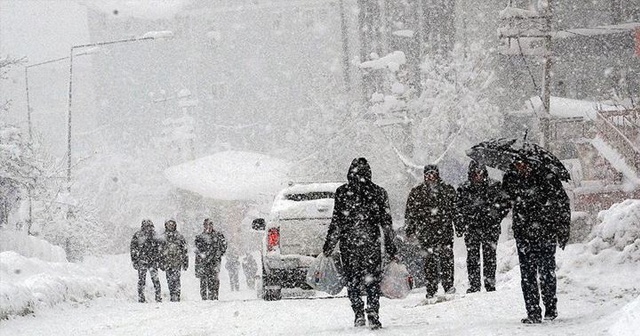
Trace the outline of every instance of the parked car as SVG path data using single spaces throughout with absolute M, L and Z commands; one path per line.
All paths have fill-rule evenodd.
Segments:
M 278 300 L 282 298 L 281 288 L 293 288 L 310 289 L 305 280 L 307 271 L 312 261 L 321 253 L 333 212 L 335 191 L 343 183 L 312 183 L 310 184 L 293 184 L 281 191 L 275 198 L 269 215 L 266 219 L 262 218 L 253 219 L 252 229 L 264 231 L 262 247 L 262 299 L 269 301 Z

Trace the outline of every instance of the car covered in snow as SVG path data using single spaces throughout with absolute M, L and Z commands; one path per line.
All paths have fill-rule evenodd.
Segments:
M 264 231 L 262 246 L 262 288 L 257 288 L 262 294 L 263 299 L 270 301 L 282 299 L 282 288 L 291 288 L 312 289 L 305 281 L 307 271 L 312 261 L 321 253 L 333 212 L 335 191 L 343 183 L 311 183 L 307 184 L 292 184 L 280 192 L 275 198 L 270 213 L 266 219 L 260 218 L 254 219 L 251 227 L 255 230 Z

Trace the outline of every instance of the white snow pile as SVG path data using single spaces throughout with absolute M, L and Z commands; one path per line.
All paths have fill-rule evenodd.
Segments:
M 115 297 L 123 294 L 125 287 L 112 278 L 106 270 L 100 271 L 95 268 L 67 262 L 49 262 L 34 258 L 27 258 L 13 251 L 0 252 L 0 320 L 5 319 L 12 315 L 23 315 L 30 314 L 44 307 L 51 307 L 63 302 L 77 303 L 105 296 Z
M 598 214 L 598 219 L 602 222 L 594 228 L 592 235 L 592 239 L 587 245 L 591 253 L 595 255 L 600 255 L 607 260 L 614 260 L 618 263 L 640 262 L 640 200 L 634 199 L 630 199 L 621 203 L 615 204 L 608 210 L 602 211 Z
M 53 245 L 42 239 L 29 235 L 25 231 L 0 230 L 0 252 L 5 251 L 15 251 L 26 257 L 31 257 L 46 261 L 59 262 L 66 262 L 67 260 L 65 251 L 61 247 Z

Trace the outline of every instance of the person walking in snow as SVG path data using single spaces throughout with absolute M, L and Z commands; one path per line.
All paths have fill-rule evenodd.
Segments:
M 453 187 L 441 180 L 438 167 L 434 165 L 425 165 L 424 170 L 424 182 L 415 187 L 410 191 L 407 201 L 405 214 L 406 232 L 407 236 L 418 240 L 425 256 L 426 299 L 430 302 L 434 300 L 438 288 L 440 281 L 446 294 L 455 294 L 454 279 L 454 258 L 453 251 L 454 229 L 454 222 L 457 216 L 456 211 L 456 192 Z
M 158 268 L 160 260 L 159 245 L 154 228 L 153 222 L 148 219 L 142 220 L 141 229 L 134 234 L 130 243 L 130 255 L 133 266 L 138 272 L 138 300 L 142 303 L 146 301 L 144 292 L 146 285 L 146 275 L 148 270 L 155 290 L 155 298 L 156 302 L 162 302 L 160 282 L 158 276 Z
M 478 292 L 481 288 L 481 250 L 482 252 L 482 272 L 484 276 L 484 287 L 487 292 L 495 291 L 496 251 L 499 237 L 501 230 L 500 223 L 509 211 L 509 204 L 506 196 L 502 191 L 500 182 L 489 178 L 486 167 L 472 160 L 469 165 L 468 174 L 468 180 L 458 187 L 457 207 L 459 212 L 459 218 L 456 222 L 456 231 L 459 236 L 463 235 L 467 251 L 467 267 L 469 283 L 468 293 Z
M 180 279 L 181 275 L 181 270 L 188 270 L 188 253 L 186 241 L 182 234 L 177 231 L 177 226 L 175 220 L 169 220 L 165 222 L 165 231 L 160 238 L 160 249 L 162 257 L 162 268 L 166 273 L 167 280 L 170 296 L 170 301 L 180 301 L 181 285 Z
M 557 246 L 564 250 L 569 238 L 571 213 L 569 199 L 559 179 L 543 167 L 535 166 L 524 157 L 515 161 L 503 177 L 503 190 L 509 196 L 513 209 L 513 230 L 519 259 L 521 275 L 521 285 L 528 317 L 522 319 L 522 323 L 529 324 L 541 323 L 542 319 L 540 304 L 540 292 L 545 309 L 544 320 L 552 320 L 558 317 L 556 288 L 557 284 L 555 270 L 556 266 L 555 255 Z
M 221 257 L 225 254 L 227 247 L 226 239 L 222 233 L 214 230 L 213 223 L 210 219 L 205 219 L 203 225 L 204 228 L 202 233 L 196 236 L 195 241 L 195 274 L 200 280 L 200 292 L 202 300 L 218 300 L 219 284 L 219 274 L 221 263 Z
M 367 304 L 366 315 L 370 328 L 377 329 L 382 327 L 379 317 L 380 284 L 382 275 L 382 258 L 381 245 L 383 238 L 385 250 L 391 259 L 395 260 L 396 250 L 388 197 L 386 190 L 371 182 L 371 168 L 365 158 L 356 158 L 351 163 L 347 176 L 348 183 L 344 184 L 337 189 L 335 195 L 335 203 L 332 218 L 323 248 L 324 256 L 330 256 L 338 242 L 347 285 L 348 294 L 355 316 L 354 325 L 358 327 L 365 326 L 365 310 L 364 303 L 360 296 L 363 287 L 367 296 Z
M 242 266 L 246 281 L 247 287 L 253 289 L 255 288 L 255 280 L 257 269 L 257 263 L 255 259 L 251 254 L 252 253 L 247 253 L 244 257 L 242 262 Z
M 239 270 L 240 262 L 238 256 L 234 253 L 229 253 L 226 258 L 225 268 L 227 269 L 230 280 L 230 285 L 231 291 L 239 291 Z

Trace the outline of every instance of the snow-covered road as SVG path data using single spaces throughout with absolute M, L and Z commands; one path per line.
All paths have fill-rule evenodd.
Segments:
M 134 301 L 134 296 L 126 298 L 102 298 L 83 304 L 66 304 L 39 312 L 36 316 L 17 317 L 0 323 L 0 334 L 5 335 L 155 335 L 352 335 L 384 334 L 393 335 L 605 335 L 624 315 L 620 309 L 634 300 L 637 307 L 639 290 L 633 280 L 639 273 L 631 268 L 622 268 L 615 272 L 600 272 L 596 267 L 593 274 L 577 271 L 559 275 L 559 319 L 534 326 L 520 324 L 519 319 L 525 316 L 522 297 L 517 277 L 501 284 L 497 292 L 489 293 L 482 292 L 457 298 L 451 301 L 428 306 L 414 306 L 423 299 L 423 290 L 417 290 L 404 300 L 390 300 L 383 298 L 381 302 L 381 319 L 385 328 L 375 332 L 368 329 L 356 329 L 352 327 L 352 314 L 346 297 L 326 299 L 289 299 L 276 302 L 266 302 L 255 298 L 255 292 L 244 287 L 240 292 L 228 292 L 228 278 L 223 276 L 221 302 L 199 301 L 195 279 L 184 275 L 183 302 L 177 303 L 166 302 L 141 304 Z M 637 308 L 629 314 L 638 313 Z

